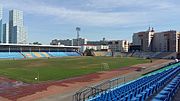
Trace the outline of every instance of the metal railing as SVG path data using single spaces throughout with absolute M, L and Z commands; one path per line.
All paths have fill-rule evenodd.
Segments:
M 120 77 L 105 81 L 97 85 L 89 87 L 86 87 L 81 89 L 73 95 L 73 101 L 84 101 L 99 94 L 107 91 L 114 88 L 119 86 L 120 85 L 125 83 L 136 78 L 140 77 L 142 75 L 136 72 L 125 76 L 120 76 Z
M 83 88 L 77 92 L 73 95 L 73 101 L 84 101 L 92 97 L 94 97 L 99 94 L 105 92 L 121 85 L 122 84 L 124 84 L 132 80 L 135 80 L 136 79 L 144 74 L 148 73 L 152 71 L 157 70 L 157 68 L 153 67 L 149 68 L 146 68 L 139 72 L 135 72 L 130 74 L 128 74 L 124 76 L 120 76 L 120 77 L 105 81 L 99 84 L 94 86 L 88 87 Z M 170 64 L 166 63 L 164 63 L 160 65 L 160 64 L 156 66 L 160 66 L 162 68 L 171 64 L 176 64 L 172 62 Z

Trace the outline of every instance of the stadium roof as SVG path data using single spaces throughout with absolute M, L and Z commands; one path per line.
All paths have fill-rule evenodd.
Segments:
M 30 47 L 51 47 L 54 48 L 52 47 L 57 48 L 80 48 L 80 46 L 71 46 L 57 45 L 41 45 L 27 44 L 8 44 L 0 43 L 0 46 L 23 46 L 27 47 L 25 46 Z

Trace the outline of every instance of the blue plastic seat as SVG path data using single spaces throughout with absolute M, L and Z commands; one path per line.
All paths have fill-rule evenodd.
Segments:
M 99 97 L 103 97 L 102 101 L 144 101 L 149 97 L 155 93 L 158 92 L 160 92 L 153 100 L 160 101 L 163 99 L 166 101 L 167 101 L 172 98 L 170 97 L 173 96 L 177 90 L 174 88 L 180 87 L 177 85 L 180 85 L 179 83 L 180 81 L 180 75 L 178 75 L 175 79 L 174 76 L 175 76 L 180 72 L 180 68 L 176 65 L 176 66 L 170 68 L 158 73 L 143 77 L 131 82 L 119 87 L 116 87 L 116 88 L 109 91 L 106 98 L 105 98 L 102 96 Z M 166 84 L 167 86 L 161 92 L 160 91 L 161 88 L 165 86 Z M 171 79 L 172 81 L 172 82 L 168 84 L 168 83 Z M 160 98 L 161 97 L 163 98 Z M 168 98 L 165 98 L 166 97 Z
M 0 58 L 3 59 L 23 59 L 25 57 L 23 55 L 18 52 L 0 52 Z

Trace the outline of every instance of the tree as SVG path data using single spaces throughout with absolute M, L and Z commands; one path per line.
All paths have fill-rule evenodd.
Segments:
M 43 45 L 41 43 L 37 42 L 33 42 L 33 45 Z
M 94 49 L 86 49 L 84 52 L 85 55 L 88 56 L 93 56 L 93 53 Z

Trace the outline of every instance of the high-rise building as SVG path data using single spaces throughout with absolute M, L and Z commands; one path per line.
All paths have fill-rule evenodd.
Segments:
M 133 45 L 139 45 L 140 46 L 142 51 L 151 51 L 153 46 L 152 47 L 153 43 L 152 45 L 153 39 L 153 37 L 155 32 L 153 28 L 151 30 L 150 28 L 146 31 L 138 32 L 133 34 Z
M 0 43 L 2 43 L 3 39 L 3 29 L 2 26 L 3 28 L 2 24 L 2 20 L 3 12 L 1 4 L 0 7 Z
M 25 31 L 23 17 L 23 12 L 19 10 L 11 10 L 9 13 L 9 43 L 23 44 L 27 43 L 27 32 Z
M 152 29 L 153 30 L 148 29 L 150 30 L 136 33 L 133 34 L 133 45 L 131 46 L 139 46 L 141 51 L 146 51 L 163 52 L 180 52 L 180 32 L 178 32 L 174 30 L 160 32 L 156 32 Z
M 179 43 L 180 45 L 179 40 L 180 32 L 178 32 L 174 30 L 169 30 L 171 31 L 157 32 L 154 34 L 153 45 L 153 51 L 164 52 L 178 52 L 180 51 L 179 48 Z
M 3 24 L 3 43 L 9 43 L 9 28 L 8 24 Z

